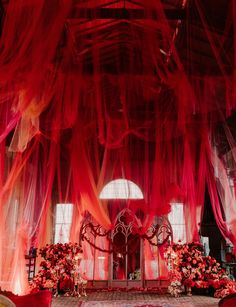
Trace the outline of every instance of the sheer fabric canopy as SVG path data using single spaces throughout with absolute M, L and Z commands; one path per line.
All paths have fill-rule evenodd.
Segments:
M 209 192 L 215 218 L 221 233 L 235 245 L 236 231 L 236 212 L 234 181 L 235 157 L 235 53 L 236 5 L 234 1 L 187 1 L 173 0 L 169 1 L 151 0 L 124 1 L 94 0 L 87 1 L 57 0 L 17 0 L 5 1 L 0 42 L 0 172 L 0 210 L 0 282 L 3 288 L 21 292 L 25 290 L 26 283 L 24 253 L 30 245 L 41 246 L 51 240 L 53 204 L 60 202 L 74 203 L 74 211 L 71 232 L 71 241 L 78 241 L 79 227 L 83 212 L 87 210 L 106 230 L 112 227 L 112 211 L 116 212 L 120 203 L 114 202 L 112 209 L 107 202 L 99 199 L 99 194 L 107 183 L 118 178 L 131 180 L 141 188 L 144 198 L 140 203 L 134 200 L 127 201 L 127 206 L 136 211 L 142 209 L 147 218 L 143 224 L 144 230 L 149 226 L 154 215 L 169 214 L 171 200 L 184 203 L 187 241 L 199 240 L 198 234 L 206 186 Z

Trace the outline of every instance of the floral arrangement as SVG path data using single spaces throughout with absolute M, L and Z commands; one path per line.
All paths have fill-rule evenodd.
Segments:
M 213 286 L 220 280 L 228 279 L 228 277 L 224 270 L 216 260 L 216 259 L 210 256 L 203 256 L 203 248 L 201 244 L 197 243 L 191 243 L 187 244 L 175 244 L 171 247 L 176 255 L 174 262 L 174 266 L 181 274 L 182 278 L 181 280 L 182 284 L 188 287 L 207 288 L 209 287 L 209 282 Z
M 169 277 L 171 281 L 170 285 L 168 287 L 168 291 L 171 295 L 175 297 L 179 297 L 180 295 L 183 291 L 183 287 L 181 283 L 181 279 L 182 279 L 181 273 L 176 270 L 171 270 L 169 274 Z
M 216 290 L 214 296 L 218 298 L 222 298 L 230 294 L 235 293 L 236 293 L 236 282 L 229 280 L 227 281 L 220 281 L 219 286 L 220 286 L 219 289 Z
M 73 290 L 74 286 L 74 278 L 77 273 L 78 275 L 79 267 L 79 263 L 81 259 L 82 255 L 82 250 L 80 246 L 76 243 L 58 243 L 56 244 L 48 244 L 44 247 L 39 250 L 39 254 L 42 256 L 43 260 L 40 264 L 40 269 L 37 275 L 33 279 L 30 284 L 32 292 L 43 289 L 51 289 L 55 291 L 62 291 Z
M 171 295 L 175 297 L 179 297 L 180 295 L 183 291 L 181 282 L 176 280 L 177 281 L 171 281 L 170 285 L 168 287 L 168 291 Z
M 216 260 L 216 259 L 210 256 L 203 256 L 203 246 L 198 243 L 191 243 L 187 244 L 174 244 L 171 246 L 169 246 L 166 255 L 169 264 L 171 260 L 170 281 L 169 292 L 174 296 L 178 296 L 182 285 L 188 288 L 196 287 L 197 288 L 207 288 L 211 287 L 219 290 L 216 290 L 215 295 L 217 297 L 223 297 L 230 293 L 236 292 L 236 282 L 231 281 L 225 271 Z

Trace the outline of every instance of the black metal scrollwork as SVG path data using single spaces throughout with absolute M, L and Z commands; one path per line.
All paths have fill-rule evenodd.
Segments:
M 164 244 L 169 241 L 172 241 L 172 229 L 167 217 L 163 216 L 155 218 L 153 223 L 148 229 L 144 235 L 140 230 L 142 228 L 138 220 L 134 214 L 128 209 L 124 209 L 117 217 L 113 230 L 106 230 L 94 220 L 90 214 L 86 214 L 81 226 L 80 235 L 80 245 L 84 241 L 88 242 L 91 246 L 100 251 L 109 253 L 116 252 L 120 252 L 117 248 L 113 243 L 113 239 L 114 235 L 118 232 L 122 232 L 126 235 L 132 234 L 133 235 L 137 235 L 146 240 L 152 245 L 156 246 L 160 246 Z M 107 239 L 110 247 L 109 249 L 102 248 L 96 244 L 96 237 L 103 237 Z M 125 248 L 124 249 L 123 253 L 127 253 L 125 250 L 129 250 Z

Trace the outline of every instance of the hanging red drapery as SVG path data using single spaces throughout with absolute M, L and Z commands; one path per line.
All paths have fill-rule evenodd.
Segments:
M 19 251 L 34 242 L 44 244 L 51 236 L 51 218 L 55 202 L 68 201 L 74 204 L 76 213 L 73 219 L 71 239 L 76 241 L 78 232 L 77 224 L 84 210 L 88 210 L 107 230 L 111 227 L 111 218 L 118 207 L 99 200 L 99 194 L 103 186 L 111 180 L 119 178 L 130 179 L 140 187 L 144 195 L 144 202 L 137 205 L 148 215 L 145 223 L 147 228 L 154 215 L 168 214 L 172 200 L 184 202 L 184 210 L 187 223 L 187 237 L 189 241 L 198 239 L 198 225 L 204 203 L 204 189 L 208 186 L 217 223 L 225 237 L 235 242 L 234 218 L 235 195 L 230 195 L 228 177 L 217 178 L 215 170 L 229 168 L 223 156 L 235 147 L 235 134 L 230 121 L 235 115 L 235 47 L 235 33 L 236 13 L 234 1 L 217 1 L 213 8 L 204 1 L 172 1 L 150 0 L 126 1 L 126 12 L 121 1 L 77 1 L 76 5 L 70 0 L 38 0 L 11 0 L 3 6 L 5 11 L 0 42 L 0 149 L 1 153 L 0 166 L 1 175 L 0 184 L 1 208 L 4 213 L 1 217 L 1 236 L 0 283 L 15 291 L 17 286 L 10 283 L 15 273 L 11 268 L 23 263 L 23 254 Z M 224 220 L 223 215 L 218 215 L 219 197 L 230 221 Z M 5 267 L 3 259 L 14 251 L 17 256 Z M 14 241 L 18 238 L 17 244 L 10 247 L 4 239 L 5 233 Z M 120 18 L 115 9 L 121 9 L 124 18 Z M 221 22 L 207 16 L 220 16 Z M 129 203 L 131 210 L 137 210 L 137 206 Z M 17 274 L 19 281 L 23 275 L 21 269 Z

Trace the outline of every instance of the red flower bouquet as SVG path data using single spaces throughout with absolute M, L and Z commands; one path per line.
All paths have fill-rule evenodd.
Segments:
M 40 264 L 41 268 L 38 273 L 31 282 L 31 287 L 32 291 L 43 289 L 51 289 L 54 291 L 64 291 L 73 290 L 74 286 L 74 275 L 79 268 L 79 264 L 82 254 L 82 250 L 77 243 L 67 243 L 63 244 L 59 243 L 57 244 L 48 244 L 44 247 L 39 250 L 39 254 L 41 255 L 44 260 Z

